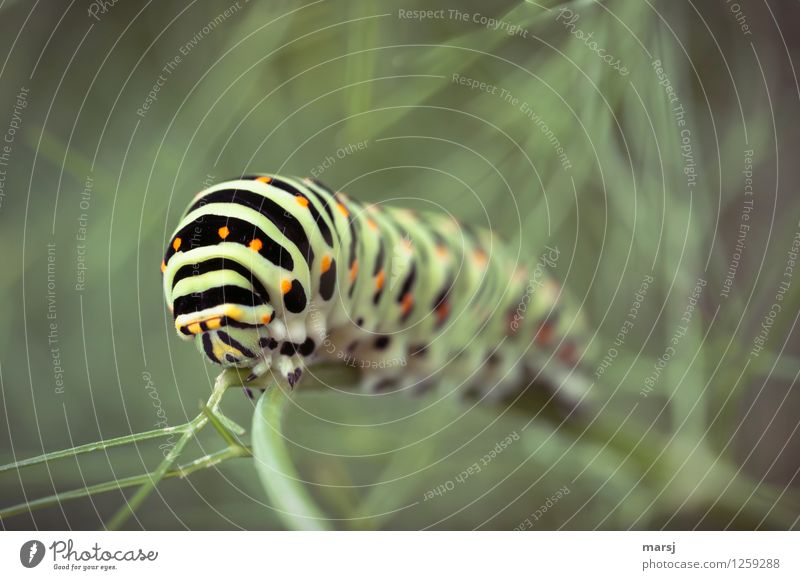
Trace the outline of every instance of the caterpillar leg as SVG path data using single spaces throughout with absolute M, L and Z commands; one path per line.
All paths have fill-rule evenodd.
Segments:
M 277 358 L 274 366 L 279 376 L 285 377 L 290 387 L 293 388 L 297 384 L 303 374 L 302 368 L 306 365 L 300 355 L 294 355 L 290 356 L 282 355 Z
M 272 365 L 272 358 L 265 358 L 260 360 L 254 367 L 252 367 L 250 375 L 246 378 L 246 382 L 251 382 L 267 373 L 270 369 Z
M 258 363 L 251 368 L 251 372 L 246 379 L 246 382 L 251 382 L 261 377 L 273 369 L 279 377 L 286 379 L 290 387 L 294 387 L 301 378 L 305 363 L 301 355 L 297 354 L 291 355 L 279 355 L 273 354 L 260 359 Z

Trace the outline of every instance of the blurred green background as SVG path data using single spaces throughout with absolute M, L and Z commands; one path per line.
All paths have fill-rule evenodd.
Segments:
M 546 385 L 534 384 L 514 403 L 487 405 L 392 395 L 366 398 L 348 389 L 346 373 L 330 373 L 328 386 L 303 383 L 287 418 L 288 448 L 311 494 L 337 528 L 466 529 L 790 528 L 798 525 L 797 473 L 800 468 L 797 323 L 800 280 L 791 252 L 800 235 L 798 85 L 792 58 L 798 56 L 797 2 L 521 2 L 321 1 L 37 3 L 20 0 L 0 3 L 0 134 L 0 243 L 2 247 L 0 362 L 0 463 L 193 418 L 218 372 L 176 337 L 162 297 L 159 267 L 166 239 L 192 196 L 210 182 L 252 171 L 311 175 L 361 200 L 446 210 L 469 224 L 491 227 L 525 257 L 536 258 L 545 244 L 558 247 L 562 255 L 554 271 L 589 321 L 591 356 L 584 368 L 594 401 L 577 409 L 550 399 Z M 126 526 L 132 529 L 276 529 L 284 526 L 262 487 L 251 459 L 237 459 L 181 480 L 164 481 Z M 0 475 L 0 507 L 153 469 L 161 456 L 157 441 Z M 0 521 L 4 529 L 99 529 L 124 501 L 116 491 Z M 227 414 L 249 427 L 254 404 L 235 392 L 223 402 Z M 514 441 L 469 477 L 460 476 L 509 436 Z M 221 441 L 206 432 L 186 456 L 214 451 Z M 633 319 L 628 314 L 648 277 L 651 281 Z M 699 279 L 701 288 L 688 324 L 684 319 Z

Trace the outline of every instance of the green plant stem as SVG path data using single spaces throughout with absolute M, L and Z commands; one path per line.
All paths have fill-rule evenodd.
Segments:
M 116 512 L 107 525 L 108 530 L 117 530 L 124 524 L 149 495 L 180 455 L 186 445 L 194 436 L 204 423 L 198 422 L 195 428 L 186 431 L 160 464 L 154 473 L 148 475 L 144 483 L 136 492 L 131 499 L 127 500 L 123 506 Z
M 123 445 L 167 436 L 192 430 L 198 418 L 183 424 L 112 438 L 44 454 L 31 458 L 0 466 L 0 473 L 23 468 L 51 461 L 96 451 L 103 450 Z M 215 388 L 206 406 L 210 408 L 212 413 L 216 413 L 216 418 L 231 431 L 239 435 L 244 434 L 244 429 L 228 418 L 217 413 L 221 398 L 227 388 L 234 385 L 229 377 L 226 377 L 225 385 L 219 391 Z M 217 378 L 217 383 L 221 381 L 222 374 Z
M 230 370 L 221 372 L 217 377 L 213 391 L 207 403 L 200 414 L 190 422 L 188 427 L 157 468 L 146 480 L 136 492 L 114 515 L 108 523 L 107 527 L 111 530 L 119 529 L 127 521 L 150 494 L 156 486 L 164 477 L 190 440 L 205 426 L 211 416 L 218 414 L 218 409 L 222 397 L 229 387 L 240 382 L 239 374 L 234 371 Z M 219 432 L 224 433 L 226 429 L 220 420 L 212 423 Z M 229 433 L 230 437 L 222 435 L 230 445 L 235 439 Z
M 241 377 L 237 371 L 230 369 L 219 374 L 210 397 L 197 417 L 185 424 L 105 440 L 51 453 L 1 466 L 0 472 L 14 470 L 90 452 L 178 433 L 182 435 L 155 471 L 59 493 L 6 508 L 0 509 L 0 520 L 19 514 L 54 505 L 67 500 L 90 496 L 99 493 L 131 487 L 140 486 L 131 499 L 113 516 L 108 525 L 111 530 L 123 525 L 163 478 L 184 477 L 195 471 L 211 467 L 231 458 L 253 455 L 251 450 L 239 442 L 236 436 L 244 433 L 244 429 L 218 411 L 221 399 L 229 387 L 241 385 Z M 227 448 L 222 451 L 206 455 L 176 469 L 170 469 L 177 460 L 187 444 L 207 423 L 211 423 L 227 444 Z
M 407 454 L 395 453 L 390 456 L 379 477 L 369 489 L 347 523 L 351 530 L 372 530 L 385 528 L 394 516 L 407 504 L 413 501 L 412 496 L 421 493 L 417 486 L 409 484 L 399 489 L 390 482 L 402 479 L 425 468 L 433 460 L 436 450 L 433 440 L 415 453 L 410 461 Z M 435 406 L 429 420 L 435 424 L 449 424 L 462 410 L 453 397 L 438 400 L 438 395 L 431 404 Z M 457 385 L 444 384 L 441 392 L 452 391 Z M 408 433 L 416 438 L 417 433 Z
M 0 520 L 24 513 L 58 504 L 63 501 L 85 497 L 96 494 L 145 484 L 154 477 L 155 473 L 146 473 L 69 491 L 63 492 L 28 502 L 19 504 L 0 510 Z M 251 456 L 252 452 L 248 447 L 241 446 L 237 448 L 230 447 L 221 451 L 206 455 L 174 470 L 168 471 L 161 478 L 168 479 L 178 477 L 185 477 L 196 471 L 211 467 L 223 461 L 234 458 Z
M 71 448 L 48 453 L 39 456 L 0 466 L 0 473 L 47 462 L 100 450 L 103 450 L 122 445 L 166 436 L 183 432 L 190 427 L 191 423 L 186 423 L 181 425 L 152 430 L 95 442 Z
M 327 519 L 304 487 L 303 482 L 292 463 L 282 430 L 282 420 L 288 398 L 283 384 L 275 384 L 260 398 L 253 421 L 253 449 L 257 467 L 263 485 L 276 511 L 288 529 L 301 530 L 330 530 Z
M 178 433 L 182 435 L 155 470 L 147 473 L 62 492 L 6 508 L 0 510 L 0 520 L 24 513 L 58 504 L 63 501 L 86 497 L 105 492 L 137 487 L 136 491 L 108 522 L 108 529 L 120 529 L 142 504 L 161 480 L 177 477 L 184 477 L 196 471 L 214 466 L 228 459 L 254 455 L 254 450 L 242 444 L 237 437 L 245 430 L 220 412 L 219 407 L 222 397 L 229 387 L 241 385 L 241 375 L 230 368 L 219 375 L 211 395 L 198 416 L 189 422 L 178 426 L 124 436 L 51 453 L 3 466 L 4 471 L 21 468 L 81 454 Z M 253 431 L 259 470 L 266 490 L 288 528 L 312 530 L 329 529 L 327 519 L 306 490 L 293 465 L 282 432 L 282 420 L 288 398 L 283 385 L 272 384 L 266 395 L 261 398 L 255 415 Z M 173 469 L 174 465 L 188 444 L 207 424 L 211 424 L 227 444 L 226 449 L 202 457 Z

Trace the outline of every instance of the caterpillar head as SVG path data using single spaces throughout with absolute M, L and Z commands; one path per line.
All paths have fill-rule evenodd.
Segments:
M 180 337 L 186 340 L 193 340 L 197 349 L 215 363 L 223 366 L 252 367 L 260 360 L 262 349 L 266 347 L 270 340 L 264 328 L 240 322 L 244 313 L 241 305 L 235 304 L 223 303 L 196 311 L 178 313 L 176 308 L 175 326 Z
M 239 248 L 233 244 L 195 247 L 176 236 L 171 243 L 162 269 L 166 302 L 173 315 L 176 331 L 183 340 L 194 341 L 197 348 L 213 362 L 223 366 L 254 367 L 262 357 L 263 343 L 269 339 L 268 329 L 275 316 L 275 310 L 269 302 L 267 293 L 248 269 L 249 264 L 235 253 Z
M 289 182 L 268 176 L 245 176 L 212 185 L 195 196 L 169 242 L 162 266 L 165 299 L 174 317 L 176 330 L 181 338 L 194 341 L 197 349 L 217 365 L 253 368 L 253 374 L 260 375 L 276 361 L 282 360 L 290 383 L 297 380 L 298 361 L 294 352 L 307 337 L 305 321 L 309 301 L 310 273 L 304 262 L 304 256 L 310 265 L 313 254 L 307 231 L 316 210 L 309 198 Z M 321 289 L 330 287 L 332 293 L 336 281 L 335 248 L 327 247 L 318 260 Z M 331 245 L 334 238 L 326 228 L 320 235 Z M 289 343 L 284 352 L 276 347 L 280 343 Z
M 260 342 L 261 338 L 255 330 L 230 327 L 224 329 L 206 332 L 194 338 L 196 348 L 213 362 L 220 364 L 225 367 L 231 366 L 251 368 L 259 362 L 261 349 Z

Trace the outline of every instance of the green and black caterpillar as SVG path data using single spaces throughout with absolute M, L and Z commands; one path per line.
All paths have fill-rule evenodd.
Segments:
M 192 341 L 215 364 L 252 369 L 248 381 L 271 371 L 295 386 L 308 364 L 324 361 L 337 361 L 362 367 L 362 389 L 373 392 L 402 388 L 420 392 L 448 377 L 457 377 L 462 392 L 497 398 L 520 386 L 523 373 L 538 365 L 544 356 L 569 369 L 581 358 L 576 312 L 568 307 L 558 284 L 541 268 L 524 268 L 489 229 L 465 227 L 448 216 L 360 203 L 314 180 L 272 175 L 251 175 L 213 185 L 196 195 L 169 242 L 162 266 L 165 297 L 180 337 Z

